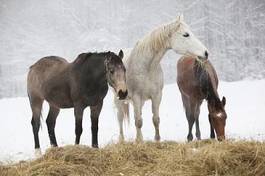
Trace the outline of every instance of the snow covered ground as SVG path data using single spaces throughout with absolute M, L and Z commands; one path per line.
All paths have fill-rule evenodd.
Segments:
M 226 130 L 228 138 L 237 138 L 261 140 L 265 140 L 265 80 L 257 81 L 245 81 L 226 83 L 228 82 L 220 82 L 219 91 L 220 96 L 226 96 L 227 100 L 226 110 L 228 115 Z M 34 157 L 34 144 L 31 123 L 31 112 L 27 97 L 20 98 L 0 99 L 0 106 L 0 162 L 6 163 L 21 160 L 29 159 Z M 183 109 L 179 91 L 176 84 L 173 84 L 164 86 L 163 97 L 160 109 L 161 119 L 160 127 L 162 140 L 185 141 L 188 129 L 186 120 Z M 100 116 L 99 129 L 99 141 L 100 147 L 113 142 L 116 142 L 118 138 L 118 123 L 116 119 L 114 106 L 112 103 L 112 94 L 110 90 L 104 102 L 103 110 Z M 56 126 L 56 133 L 58 145 L 62 146 L 74 143 L 74 122 L 73 109 L 62 109 L 59 115 Z M 154 128 L 152 123 L 151 106 L 150 101 L 147 101 L 143 109 L 143 134 L 145 140 L 153 140 Z M 43 109 L 43 113 L 42 128 L 39 133 L 42 151 L 45 151 L 49 146 L 49 140 L 45 121 L 48 111 L 48 107 L 45 102 Z M 81 144 L 90 146 L 91 142 L 90 123 L 89 108 L 87 108 L 84 115 L 83 128 L 83 133 L 81 137 Z M 205 101 L 201 109 L 200 122 L 202 138 L 209 138 L 209 128 L 206 105 Z M 133 140 L 135 133 L 133 115 L 131 112 L 131 123 L 127 127 L 125 131 L 126 135 L 126 140 Z

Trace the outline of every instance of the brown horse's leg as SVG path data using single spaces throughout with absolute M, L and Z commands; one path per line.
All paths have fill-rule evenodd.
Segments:
M 201 102 L 197 104 L 196 103 L 195 118 L 196 131 L 196 135 L 195 133 L 197 140 L 201 140 L 201 134 L 199 125 L 199 121 L 200 107 L 202 102 Z
M 101 110 L 102 109 L 103 101 L 101 101 L 98 105 L 94 106 L 92 106 L 90 107 L 91 113 L 91 124 L 92 140 L 92 147 L 97 148 L 98 148 L 98 121 Z
M 31 122 L 34 136 L 35 148 L 35 149 L 39 149 L 40 148 L 38 132 L 39 132 L 40 124 L 41 109 L 42 109 L 43 100 L 40 98 L 35 97 L 31 96 L 30 98 L 30 102 L 32 111 L 32 118 Z
M 186 116 L 188 123 L 189 129 L 188 133 L 187 138 L 188 141 L 192 141 L 193 139 L 192 130 L 194 123 L 195 120 L 194 115 L 194 105 L 192 105 L 191 101 L 186 97 L 182 94 L 182 99 L 186 115 Z
M 214 139 L 215 138 L 215 134 L 213 126 L 211 120 L 210 115 L 208 115 L 209 122 L 210 126 L 210 138 Z
M 189 129 L 188 136 L 187 137 L 188 141 L 192 141 L 193 140 L 192 129 L 195 121 L 194 117 L 192 113 L 189 113 L 189 116 L 187 116 L 188 121 L 189 125 Z
M 199 124 L 199 118 L 198 116 L 195 120 L 196 130 L 196 135 L 195 133 L 197 140 L 201 140 L 201 134 Z
M 46 122 L 48 130 L 50 142 L 51 146 L 57 147 L 57 143 L 54 130 L 56 122 L 56 119 L 59 113 L 60 109 L 57 108 L 50 105 L 50 108 L 48 116 L 46 120 Z
M 75 144 L 79 144 L 80 142 L 80 137 L 82 133 L 83 129 L 82 128 L 82 124 L 83 114 L 84 108 L 81 106 L 76 106 L 74 107 L 75 123 L 75 133 L 76 135 Z

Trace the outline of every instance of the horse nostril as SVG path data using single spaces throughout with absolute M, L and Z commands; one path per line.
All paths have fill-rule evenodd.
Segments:
M 125 99 L 127 97 L 128 93 L 127 89 L 124 93 L 122 90 L 119 90 L 118 93 L 119 99 Z
M 208 53 L 209 52 L 205 51 L 205 56 L 206 60 L 208 57 Z
M 126 98 L 128 94 L 128 93 L 127 89 L 124 94 L 125 96 Z

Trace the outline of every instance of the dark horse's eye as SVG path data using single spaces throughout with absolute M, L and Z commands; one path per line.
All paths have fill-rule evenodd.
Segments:
M 110 73 L 113 74 L 114 72 L 114 70 L 110 70 Z
M 184 35 L 183 33 L 183 37 L 189 37 L 190 36 L 189 33 L 185 33 Z

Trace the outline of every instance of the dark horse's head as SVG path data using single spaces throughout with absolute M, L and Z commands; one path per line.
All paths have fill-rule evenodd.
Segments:
M 110 86 L 113 87 L 119 99 L 124 99 L 127 97 L 128 93 L 126 83 L 126 70 L 124 65 L 122 61 L 123 55 L 124 55 L 122 50 L 121 49 L 118 55 L 117 55 L 111 52 L 108 52 L 106 56 L 107 58 L 105 61 L 105 65 L 107 73 L 106 72 L 107 78 L 107 80 Z
M 210 120 L 212 125 L 215 130 L 217 137 L 218 140 L 220 141 L 225 139 L 225 128 L 227 115 L 225 111 L 226 98 L 224 97 L 223 97 L 221 102 L 219 98 L 218 99 L 218 100 L 213 102 L 209 102 L 208 106 L 209 110 L 209 120 Z

